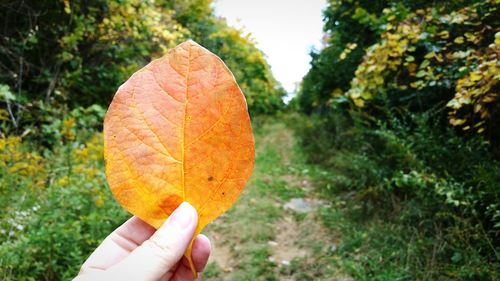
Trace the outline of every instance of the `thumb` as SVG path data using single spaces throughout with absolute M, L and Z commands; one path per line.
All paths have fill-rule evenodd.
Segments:
M 108 272 L 114 280 L 157 280 L 170 270 L 175 270 L 173 267 L 179 262 L 191 241 L 197 226 L 198 218 L 196 210 L 189 203 L 184 202 L 174 211 L 163 225 L 147 240 L 140 246 L 130 253 L 130 255 L 121 262 L 108 270 Z

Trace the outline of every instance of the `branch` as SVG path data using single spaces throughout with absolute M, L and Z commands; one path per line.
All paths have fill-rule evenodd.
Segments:
M 50 97 L 56 85 L 60 71 L 60 69 L 62 62 L 60 61 L 56 63 L 56 68 L 53 79 L 50 82 L 46 92 L 45 102 L 48 103 L 49 103 Z

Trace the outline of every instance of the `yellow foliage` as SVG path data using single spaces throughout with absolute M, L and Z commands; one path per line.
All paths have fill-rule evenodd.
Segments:
M 0 109 L 0 121 L 5 121 L 9 119 L 9 115 L 7 110 L 3 109 Z
M 60 178 L 59 178 L 56 183 L 59 186 L 63 187 L 68 185 L 70 181 L 69 182 L 69 178 L 68 176 L 64 176 Z
M 82 24 L 81 28 L 76 28 L 74 33 L 69 34 L 61 39 L 60 43 L 64 47 L 70 48 L 74 38 L 85 36 L 97 41 L 114 43 L 123 42 L 139 42 L 146 39 L 151 40 L 156 48 L 162 53 L 174 46 L 185 37 L 188 31 L 177 23 L 173 18 L 173 11 L 164 12 L 166 10 L 159 9 L 153 1 L 145 1 L 127 0 L 123 1 L 113 0 L 108 2 L 109 11 L 108 16 L 95 26 Z M 90 21 L 97 21 L 91 18 Z
M 16 136 L 0 137 L 0 192 L 25 186 L 34 191 L 42 189 L 49 185 L 54 184 L 59 187 L 64 187 L 72 184 L 76 182 L 91 182 L 95 185 L 104 186 L 104 174 L 102 169 L 103 145 L 102 134 L 98 133 L 93 135 L 89 140 L 75 149 L 67 150 L 65 148 L 61 150 L 57 150 L 63 158 L 55 160 L 53 158 L 45 159 L 38 153 L 30 149 L 30 144 L 26 142 L 20 137 Z M 70 118 L 63 121 L 63 130 L 74 127 L 76 120 Z M 73 147 L 76 142 L 66 144 L 66 146 Z M 53 161 L 61 161 L 63 159 L 63 163 Z M 54 169 L 54 165 L 60 168 Z M 67 156 L 63 155 L 67 152 Z
M 15 136 L 9 136 L 4 138 L 0 138 L 0 172 L 9 178 L 5 181 L 1 181 L 0 189 L 5 188 L 13 188 L 10 186 L 3 186 L 6 185 L 16 185 L 23 180 L 27 180 L 32 181 L 31 188 L 39 188 L 43 187 L 47 175 L 42 157 L 38 153 L 26 151 L 22 143 L 22 138 Z
M 500 93 L 494 89 L 498 89 L 500 78 L 500 67 L 499 63 L 500 59 L 500 45 L 496 44 L 491 44 L 484 54 L 479 55 L 473 54 L 468 57 L 469 64 L 474 65 L 479 62 L 476 68 L 464 77 L 458 80 L 455 88 L 456 92 L 454 98 L 448 102 L 447 106 L 450 108 L 449 119 L 451 125 L 460 127 L 464 130 L 468 130 L 472 127 L 479 133 L 484 132 L 485 128 L 488 124 L 486 121 L 491 117 L 491 110 L 493 105 L 500 100 Z
M 464 42 L 464 37 L 460 36 L 456 38 L 455 37 L 454 43 L 461 44 L 465 43 Z
M 357 46 L 357 44 L 355 43 L 348 43 L 342 53 L 340 54 L 339 59 L 340 60 L 344 60 Z
M 76 136 L 74 130 L 76 123 L 76 122 L 75 118 L 68 118 L 63 121 L 63 127 L 61 131 L 61 135 L 67 140 L 74 140 Z
M 451 125 L 467 130 L 473 130 L 478 133 L 482 133 L 488 127 L 494 105 L 500 101 L 498 91 L 500 75 L 500 32 L 497 27 L 494 40 L 487 48 L 483 47 L 485 42 L 491 42 L 491 37 L 484 35 L 489 33 L 484 30 L 478 31 L 476 27 L 481 23 L 481 17 L 477 11 L 482 2 L 444 15 L 436 14 L 433 8 L 421 9 L 409 14 L 406 19 L 398 23 L 390 22 L 381 36 L 381 41 L 368 48 L 362 62 L 355 71 L 355 76 L 351 82 L 351 88 L 345 93 L 353 102 L 354 106 L 361 108 L 368 106 L 367 102 L 379 94 L 391 89 L 403 90 L 408 89 L 418 90 L 441 83 L 450 83 L 455 86 L 455 96 L 446 104 L 449 109 L 449 121 Z M 470 30 L 461 34 L 452 34 L 451 25 L 462 25 Z M 416 49 L 426 45 L 427 53 L 422 57 L 417 57 Z M 492 14 L 498 13 L 498 6 L 492 5 L 487 11 Z M 421 30 L 423 21 L 428 26 L 432 26 L 435 31 Z M 342 53 L 341 60 L 348 54 L 347 49 Z M 459 65 L 458 70 L 449 67 L 453 65 Z M 469 73 L 464 76 L 458 73 Z M 495 0 L 487 0 L 488 4 Z M 457 80 L 457 76 L 462 77 Z
M 95 182 L 100 184 L 104 184 L 104 177 L 103 172 L 100 166 L 103 160 L 103 138 L 102 133 L 96 133 L 86 142 L 78 148 L 71 151 L 71 158 L 74 166 L 72 171 L 77 177 L 81 177 L 83 179 L 87 178 L 91 178 Z
M 351 89 L 345 94 L 351 98 L 357 107 L 365 107 L 365 101 L 372 99 L 380 89 L 384 86 L 386 77 L 393 71 L 397 70 L 403 62 L 404 55 L 408 52 L 409 45 L 417 42 L 421 31 L 418 22 L 404 21 L 396 27 L 383 33 L 381 42 L 369 47 L 362 63 L 358 67 L 355 73 L 355 77 L 351 82 Z M 411 63 L 413 59 L 406 59 L 406 63 L 414 71 L 415 65 Z

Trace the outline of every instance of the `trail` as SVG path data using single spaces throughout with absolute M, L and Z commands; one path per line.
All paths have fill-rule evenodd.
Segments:
M 204 232 L 211 238 L 214 249 L 206 272 L 201 280 L 336 280 L 349 281 L 353 279 L 341 271 L 335 264 L 333 252 L 335 252 L 340 239 L 339 235 L 325 228 L 320 218 L 321 209 L 330 207 L 327 203 L 319 199 L 315 192 L 313 167 L 307 165 L 291 130 L 282 123 L 273 122 L 256 125 L 256 162 L 253 175 L 246 189 L 237 203 L 230 211 L 210 225 Z

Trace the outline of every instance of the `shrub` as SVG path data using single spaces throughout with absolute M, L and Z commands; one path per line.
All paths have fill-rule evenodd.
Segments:
M 77 121 L 74 117 L 68 117 L 60 125 L 51 127 L 58 138 L 53 144 L 51 150 L 43 150 L 20 137 L 0 137 L 0 207 L 2 211 L 0 215 L 0 276 L 1 280 L 52 280 L 71 279 L 78 271 L 81 264 L 102 240 L 109 233 L 128 217 L 111 195 L 107 187 L 103 170 L 102 135 L 83 128 L 93 119 L 88 116 Z M 80 109 L 73 113 L 84 112 L 89 109 Z
M 411 244 L 420 260 L 429 261 L 433 259 L 434 267 L 423 269 L 415 264 L 410 275 L 416 278 L 429 274 L 438 276 L 448 270 L 468 280 L 474 280 L 475 276 L 491 276 L 499 264 L 496 255 L 500 233 L 498 199 L 500 195 L 498 188 L 500 163 L 488 151 L 488 144 L 479 136 L 465 141 L 451 129 L 442 130 L 431 113 L 406 116 L 405 121 L 395 117 L 388 122 L 380 122 L 376 129 L 353 120 L 346 122 L 344 117 L 328 117 L 330 124 L 326 124 L 324 119 L 315 118 L 301 122 L 299 117 L 294 123 L 310 161 L 321 164 L 331 172 L 324 180 L 324 193 L 334 201 L 340 196 L 349 198 L 351 205 L 361 204 L 361 209 L 353 214 L 363 222 L 373 218 L 384 218 L 384 223 L 397 225 L 401 232 L 391 234 L 396 239 L 405 239 L 414 234 L 429 242 L 421 244 Z M 480 263 L 483 274 L 474 275 Z M 408 252 L 400 252 L 404 261 Z M 433 243 L 440 243 L 440 247 L 436 250 Z M 394 263 L 391 267 L 404 266 Z M 343 128 L 339 133 L 334 128 Z M 317 128 L 329 128 L 324 131 Z

